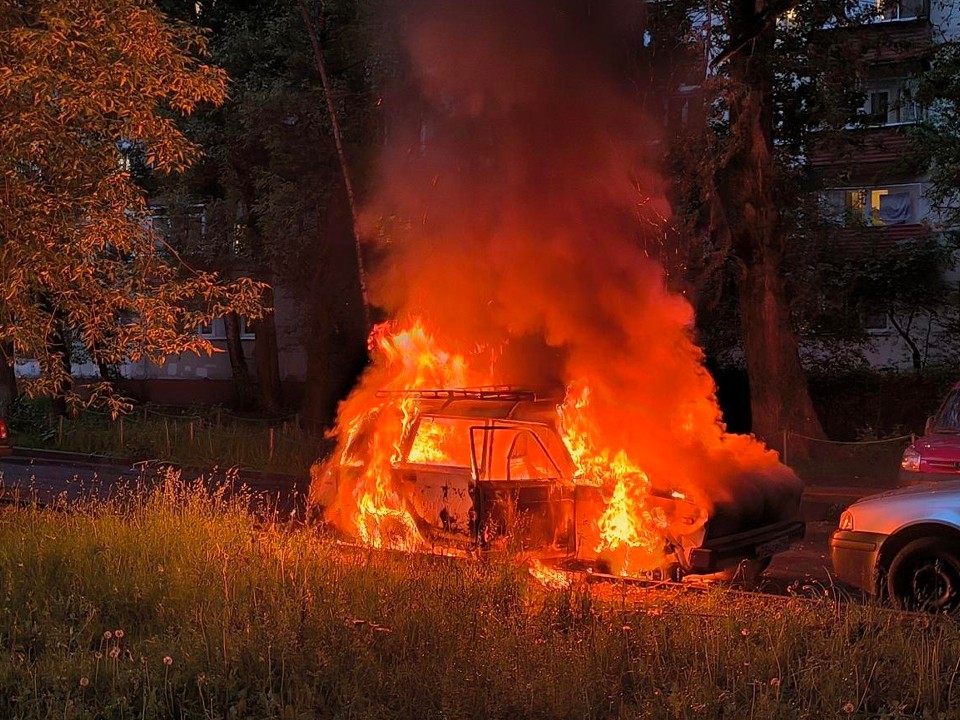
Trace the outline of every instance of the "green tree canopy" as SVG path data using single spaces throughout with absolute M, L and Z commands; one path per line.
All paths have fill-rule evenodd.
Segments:
M 221 104 L 226 94 L 226 73 L 199 61 L 206 49 L 203 36 L 185 24 L 171 22 L 147 0 L 20 0 L 0 6 L 0 210 L 0 339 L 8 367 L 14 356 L 36 358 L 42 375 L 26 385 L 27 392 L 80 399 L 70 386 L 69 347 L 81 345 L 102 365 L 146 359 L 161 363 L 167 355 L 184 351 L 211 352 L 211 345 L 197 334 L 196 326 L 230 310 L 257 318 L 261 285 L 244 279 L 223 283 L 215 274 L 194 270 L 181 260 L 151 228 L 144 193 L 131 177 L 129 157 L 137 153 L 157 174 L 181 171 L 198 156 L 198 150 L 177 127 L 176 116 L 191 114 L 203 103 Z M 91 398 L 111 400 L 107 384 L 95 385 Z

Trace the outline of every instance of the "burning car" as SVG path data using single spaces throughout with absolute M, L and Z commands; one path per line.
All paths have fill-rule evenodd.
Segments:
M 330 522 L 367 545 L 449 553 L 509 549 L 569 567 L 587 568 L 619 575 L 669 578 L 731 570 L 746 561 L 759 570 L 804 533 L 804 524 L 796 520 L 802 486 L 789 469 L 777 464 L 766 469 L 767 477 L 747 476 L 727 485 L 728 492 L 707 502 L 679 484 L 653 482 L 623 454 L 591 453 L 570 414 L 578 403 L 507 386 L 466 389 L 379 390 L 377 408 L 356 418 L 335 456 L 314 467 L 310 503 Z M 752 493 L 750 488 L 777 482 L 778 493 Z M 396 430 L 385 434 L 385 424 Z

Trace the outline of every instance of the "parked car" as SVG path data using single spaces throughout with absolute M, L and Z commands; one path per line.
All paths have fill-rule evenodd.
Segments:
M 556 400 L 539 399 L 533 392 L 439 390 L 416 392 L 416 419 L 399 445 L 402 454 L 393 460 L 391 471 L 421 529 L 425 529 L 432 544 L 478 550 L 498 548 L 507 539 L 556 562 L 606 571 L 595 543 L 583 539 L 596 536 L 596 524 L 607 503 L 600 487 L 575 481 L 574 464 L 560 434 Z M 765 568 L 774 554 L 788 549 L 792 542 L 803 537 L 805 525 L 796 519 L 803 484 L 783 465 L 771 468 L 768 475 L 739 478 L 742 487 L 733 482 L 725 497 L 714 502 L 709 515 L 673 487 L 653 487 L 647 505 L 663 510 L 665 566 L 655 569 L 659 577 L 677 578 L 690 574 L 707 574 L 736 568 L 746 560 L 752 574 Z M 309 504 L 315 512 L 331 505 L 341 489 L 354 487 L 360 466 L 340 465 L 334 459 L 314 468 Z M 444 453 L 424 452 L 424 447 L 442 437 Z M 778 492 L 756 492 L 760 488 L 777 486 Z M 356 442 L 370 442 L 361 431 Z
M 940 481 L 960 476 L 960 382 L 949 392 L 936 413 L 927 420 L 924 434 L 908 446 L 903 453 L 899 478 L 902 487 L 930 481 Z
M 0 457 L 9 456 L 12 452 L 8 428 L 6 421 L 0 418 Z
M 870 594 L 891 600 L 902 608 L 943 612 L 960 611 L 960 479 L 899 489 L 865 498 L 853 504 L 841 515 L 838 528 L 831 537 L 830 544 L 833 566 L 839 579 Z

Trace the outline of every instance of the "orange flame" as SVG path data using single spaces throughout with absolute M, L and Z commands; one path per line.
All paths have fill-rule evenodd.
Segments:
M 476 354 L 490 354 L 491 376 L 473 376 L 464 357 L 443 350 L 418 317 L 403 330 L 388 322 L 375 327 L 369 340 L 374 363 L 360 386 L 341 407 L 339 421 L 338 465 L 346 479 L 326 517 L 361 542 L 374 547 L 413 550 L 423 549 L 426 543 L 411 508 L 416 504 L 414 488 L 404 487 L 395 470 L 405 453 L 402 444 L 416 419 L 418 397 L 408 391 L 427 389 L 456 389 L 488 382 L 495 372 L 499 349 L 475 348 Z M 596 521 L 596 537 L 588 539 L 617 572 L 624 574 L 653 567 L 663 559 L 665 518 L 661 509 L 648 507 L 645 500 L 651 484 L 647 476 L 622 450 L 615 453 L 602 445 L 591 405 L 589 384 L 582 382 L 569 385 L 564 401 L 557 407 L 560 431 L 576 470 L 574 482 L 599 488 L 606 502 Z M 406 454 L 408 463 L 444 464 L 465 440 L 440 424 L 423 421 Z
M 565 400 L 558 408 L 563 439 L 577 470 L 576 482 L 601 487 L 608 495 L 604 511 L 597 523 L 598 535 L 594 550 L 602 556 L 607 556 L 616 572 L 626 575 L 632 571 L 649 569 L 655 566 L 664 558 L 664 529 L 668 526 L 662 508 L 649 508 L 646 501 L 651 485 L 648 475 L 621 450 L 612 455 L 610 448 L 598 447 L 599 437 L 596 421 L 591 412 L 589 384 L 582 382 L 568 385 Z
M 339 439 L 337 455 L 341 472 L 350 472 L 350 482 L 340 483 L 335 504 L 326 515 L 344 531 L 371 547 L 410 550 L 423 548 L 424 539 L 410 510 L 408 493 L 400 486 L 393 469 L 402 456 L 401 443 L 415 418 L 416 399 L 401 392 L 423 388 L 456 387 L 464 385 L 466 367 L 463 357 L 442 351 L 419 319 L 414 319 L 409 328 L 398 331 L 393 323 L 381 323 L 372 330 L 369 342 L 373 363 L 365 382 L 341 405 L 337 434 Z M 421 458 L 437 458 L 442 456 L 443 435 L 424 435 L 415 450 Z

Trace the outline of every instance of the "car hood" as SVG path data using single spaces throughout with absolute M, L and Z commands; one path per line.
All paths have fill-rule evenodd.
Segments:
M 866 497 L 848 507 L 854 518 L 854 529 L 859 531 L 890 534 L 906 526 L 921 523 L 938 523 L 960 528 L 960 479 L 913 486 Z

